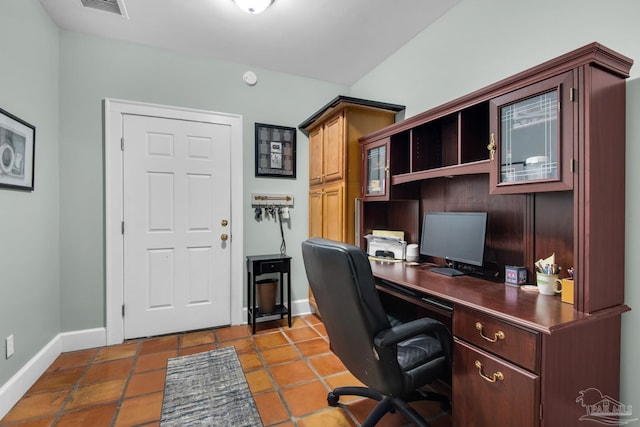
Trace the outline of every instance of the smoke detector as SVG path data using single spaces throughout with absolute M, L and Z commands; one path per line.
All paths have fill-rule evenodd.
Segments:
M 117 14 L 126 18 L 128 17 L 124 4 L 124 0 L 81 0 L 84 7 L 92 8 L 100 10 Z

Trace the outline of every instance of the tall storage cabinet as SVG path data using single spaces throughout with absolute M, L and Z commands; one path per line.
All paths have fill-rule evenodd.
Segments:
M 321 237 L 354 244 L 356 232 L 356 201 L 361 195 L 360 178 L 362 161 L 358 138 L 394 123 L 396 113 L 404 109 L 403 106 L 342 96 L 338 96 L 298 127 L 309 136 L 309 237 Z M 309 290 L 310 305 L 318 312 L 311 290 Z

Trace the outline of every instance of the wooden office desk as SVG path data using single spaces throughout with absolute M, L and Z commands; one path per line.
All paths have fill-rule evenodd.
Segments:
M 374 277 L 402 286 L 396 290 L 379 284 L 380 290 L 438 314 L 446 311 L 429 303 L 427 299 L 433 296 L 451 304 L 452 330 L 454 341 L 452 392 L 453 419 L 456 426 L 469 425 L 471 419 L 474 426 L 514 425 L 523 426 L 574 426 L 585 425 L 579 418 L 588 414 L 579 397 L 581 392 L 591 388 L 612 399 L 619 400 L 621 314 L 630 309 L 625 305 L 619 305 L 589 314 L 576 311 L 572 305 L 562 303 L 560 297 L 541 295 L 491 281 L 469 276 L 449 277 L 430 272 L 430 267 L 371 261 Z

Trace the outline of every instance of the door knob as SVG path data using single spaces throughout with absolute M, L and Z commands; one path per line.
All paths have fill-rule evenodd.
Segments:
M 222 227 L 223 226 L 227 226 L 228 225 L 228 221 L 225 219 L 224 218 L 221 222 Z
M 226 234 L 222 234 L 220 237 L 222 241 L 227 241 L 228 239 L 228 235 Z

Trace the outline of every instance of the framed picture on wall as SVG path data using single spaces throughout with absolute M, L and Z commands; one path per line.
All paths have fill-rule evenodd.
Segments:
M 271 177 L 296 178 L 296 128 L 256 123 L 255 126 L 255 177 Z
M 0 109 L 0 187 L 10 188 L 29 191 L 33 191 L 34 187 L 34 164 L 35 142 L 35 127 L 4 110 Z

